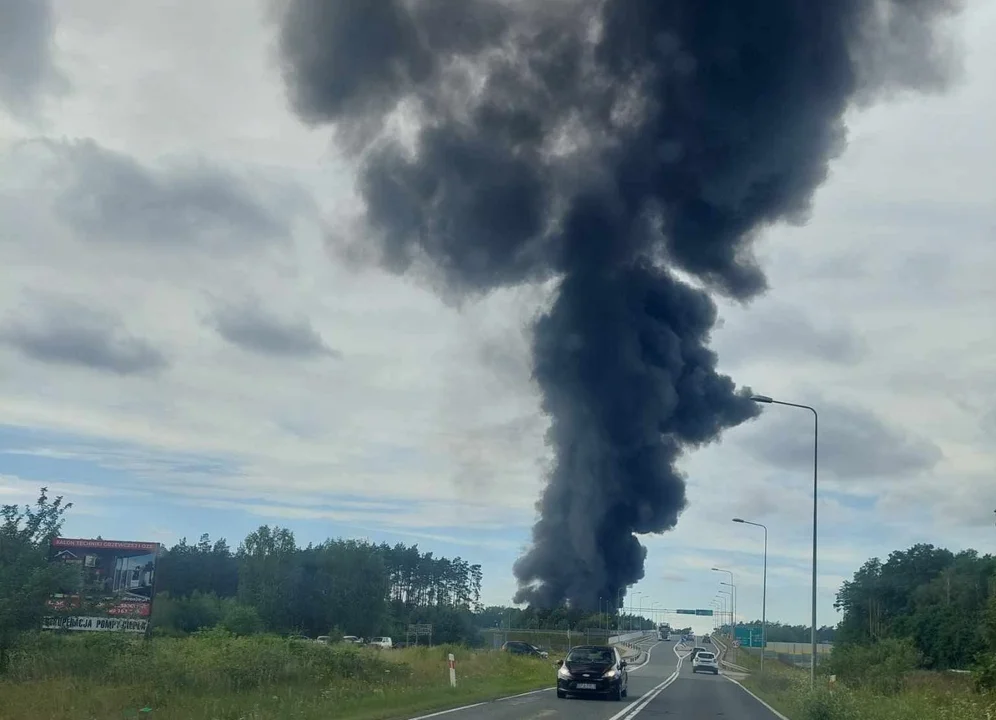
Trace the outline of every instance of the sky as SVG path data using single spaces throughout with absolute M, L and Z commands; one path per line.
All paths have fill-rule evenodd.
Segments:
M 515 589 L 510 566 L 527 546 L 550 457 L 529 351 L 529 325 L 552 296 L 550 286 L 524 286 L 457 303 L 436 293 L 430 279 L 384 273 L 352 249 L 360 207 L 351 169 L 326 128 L 308 128 L 290 111 L 279 69 L 271 5 L 249 0 L 169 3 L 11 1 L 0 6 L 0 503 L 30 503 L 43 485 L 73 503 L 63 534 L 172 543 L 206 533 L 234 545 L 261 523 L 290 527 L 300 544 L 341 536 L 407 544 L 483 564 L 485 603 L 508 604 Z M 712 338 L 723 371 L 761 394 L 818 408 L 820 425 L 818 623 L 835 624 L 834 593 L 866 559 L 921 542 L 987 551 L 995 540 L 996 332 L 987 316 L 996 303 L 996 138 L 993 134 L 996 4 L 975 0 L 950 29 L 964 60 L 956 81 L 944 95 L 901 95 L 848 116 L 849 142 L 803 225 L 768 227 L 756 247 L 771 290 L 745 307 L 718 299 L 722 319 Z M 633 606 L 685 626 L 663 610 L 711 607 L 732 570 L 742 619 L 761 616 L 763 530 L 730 522 L 735 516 L 768 526 L 767 618 L 808 625 L 810 614 L 813 417 L 804 410 L 766 405 L 761 416 L 683 459 L 690 503 L 673 532 L 640 538 L 649 551 L 645 578 L 629 593 Z

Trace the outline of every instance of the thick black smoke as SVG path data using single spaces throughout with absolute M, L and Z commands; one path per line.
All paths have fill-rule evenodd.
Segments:
M 284 72 L 296 112 L 309 123 L 334 123 L 342 145 L 356 156 L 369 225 L 387 266 L 400 271 L 426 259 L 442 272 L 452 290 L 480 293 L 500 286 L 560 276 L 560 289 L 552 308 L 534 327 L 535 374 L 553 422 L 549 438 L 558 458 L 542 498 L 531 550 L 515 564 L 520 600 L 547 606 L 566 600 L 589 608 L 643 577 L 645 550 L 634 535 L 671 529 L 686 503 L 684 481 L 674 465 L 684 450 L 710 441 L 755 414 L 753 404 L 720 373 L 707 342 L 717 314 L 709 294 L 678 279 L 670 267 L 695 277 L 706 288 L 743 301 L 765 289 L 765 279 L 750 253 L 753 239 L 769 223 L 801 220 L 845 140 L 844 111 L 884 90 L 942 87 L 948 67 L 937 27 L 958 3 L 929 0 L 287 0 L 280 33 Z

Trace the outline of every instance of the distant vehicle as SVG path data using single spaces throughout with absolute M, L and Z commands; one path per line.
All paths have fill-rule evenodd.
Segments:
M 384 636 L 375 637 L 370 640 L 368 644 L 380 648 L 389 649 L 393 648 L 392 638 Z
M 348 635 L 342 637 L 342 642 L 351 644 L 355 644 L 359 645 L 363 644 L 363 640 L 357 636 Z
M 710 636 L 707 635 L 702 637 L 702 643 L 705 644 L 711 644 L 712 642 Z
M 719 675 L 719 665 L 715 654 L 703 650 L 694 656 L 692 662 L 693 674 L 700 671 L 713 673 L 715 675 Z
M 331 644 L 331 637 L 327 635 L 322 635 L 315 638 L 315 642 L 323 644 Z
M 517 655 L 523 655 L 537 657 L 548 657 L 548 653 L 543 652 L 531 644 L 521 641 L 507 641 L 502 646 L 501 650 L 507 652 Z
M 628 674 L 626 661 L 622 659 L 616 648 L 609 646 L 588 645 L 574 647 L 564 660 L 558 663 L 557 682 L 557 697 L 562 699 L 570 695 L 600 695 L 618 701 L 628 695 Z

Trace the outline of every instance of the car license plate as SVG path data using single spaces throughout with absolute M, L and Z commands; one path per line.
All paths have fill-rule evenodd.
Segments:
M 592 683 L 577 683 L 576 687 L 580 690 L 593 690 L 596 688 L 596 684 Z

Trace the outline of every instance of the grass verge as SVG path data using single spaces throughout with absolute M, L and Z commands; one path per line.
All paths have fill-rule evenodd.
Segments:
M 766 657 L 764 678 L 759 676 L 759 658 L 740 652 L 736 662 L 751 670 L 751 675 L 741 682 L 744 686 L 791 720 L 909 720 L 913 718 L 929 718 L 933 720 L 993 720 L 996 716 L 996 696 L 978 694 L 973 691 L 970 677 L 960 674 L 921 672 L 908 674 L 903 680 L 902 689 L 893 694 L 883 694 L 868 688 L 847 687 L 836 682 L 831 690 L 828 675 L 817 675 L 817 689 L 811 692 L 809 670 L 790 666 Z
M 16 654 L 9 675 L 0 681 L 0 720 L 102 720 L 132 718 L 171 720 L 379 720 L 399 718 L 550 686 L 554 676 L 552 663 L 500 653 L 445 646 L 387 651 L 296 642 L 276 637 L 260 636 L 239 638 L 214 633 L 186 638 L 158 638 L 146 641 L 100 635 L 35 637 Z M 456 654 L 458 687 L 449 688 L 447 653 Z

